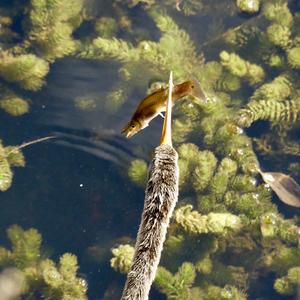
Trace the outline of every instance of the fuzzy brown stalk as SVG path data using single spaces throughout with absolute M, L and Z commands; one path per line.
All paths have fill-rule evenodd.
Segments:
M 137 238 L 132 266 L 127 276 L 127 279 L 121 300 L 147 300 L 151 285 L 154 279 L 159 262 L 170 219 L 177 201 L 178 195 L 178 165 L 177 163 L 178 157 L 177 153 L 170 145 L 162 144 L 155 149 L 155 154 L 149 172 L 149 177 L 146 189 L 145 198 L 145 202 L 140 226 Z

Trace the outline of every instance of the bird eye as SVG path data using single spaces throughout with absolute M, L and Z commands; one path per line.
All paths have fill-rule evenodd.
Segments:
M 191 87 L 193 90 L 194 86 L 194 85 L 192 85 Z
M 136 126 L 132 124 L 131 127 L 132 128 L 134 128 Z

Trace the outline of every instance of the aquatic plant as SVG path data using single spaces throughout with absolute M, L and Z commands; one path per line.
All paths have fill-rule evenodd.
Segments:
M 281 74 L 273 79 L 271 82 L 263 84 L 257 89 L 255 91 L 251 97 L 251 100 L 255 100 L 258 101 L 262 100 L 277 101 L 282 101 L 286 99 L 292 94 L 293 90 L 293 85 L 289 76 L 285 74 Z
M 45 260 L 40 263 L 40 267 L 42 270 L 42 277 L 46 285 L 43 291 L 43 297 L 46 299 L 71 299 L 86 300 L 87 284 L 85 280 L 76 276 L 77 270 L 78 270 L 77 257 L 70 253 L 64 253 L 60 258 L 58 267 L 54 262 L 49 259 Z
M 42 238 L 39 232 L 35 229 L 23 230 L 19 225 L 13 225 L 6 231 L 11 244 L 11 250 L 1 247 L 0 250 L 0 267 L 15 267 L 21 271 L 24 276 L 24 284 L 22 288 L 22 294 L 31 297 L 37 294 L 41 295 L 44 299 L 55 299 L 59 300 L 68 299 L 74 299 L 83 300 L 87 299 L 86 295 L 87 287 L 85 280 L 76 276 L 78 268 L 76 255 L 66 253 L 60 257 L 60 261 L 57 266 L 53 261 L 44 257 L 41 252 L 41 248 Z
M 134 81 L 138 87 L 145 87 L 148 79 L 160 73 L 161 78 L 168 73 L 171 68 L 176 76 L 176 81 L 181 81 L 186 80 L 191 69 L 196 69 L 199 74 L 203 63 L 203 57 L 196 53 L 195 47 L 188 34 L 177 25 L 169 16 L 157 12 L 153 9 L 148 11 L 149 16 L 153 19 L 156 25 L 162 34 L 158 42 L 147 40 L 142 40 L 136 45 L 116 37 L 110 38 L 98 37 L 90 42 L 86 42 L 82 44 L 78 51 L 77 56 L 84 59 L 113 60 L 117 61 L 122 64 L 119 70 L 119 75 L 125 82 L 125 83 L 116 85 L 111 92 L 107 93 L 106 108 L 108 112 L 116 112 L 126 100 L 126 97 L 130 95 L 132 91 L 132 87 L 126 83 L 129 80 Z M 184 65 L 180 62 L 184 60 Z M 138 74 L 143 74 L 143 76 L 138 76 Z
M 47 74 L 49 70 L 49 64 L 44 60 L 40 58 L 33 54 L 13 55 L 7 52 L 2 52 L 0 58 L 0 77 L 9 82 L 15 82 L 19 84 L 22 88 L 33 91 L 39 90 L 45 82 L 44 83 L 44 78 Z
M 249 62 L 243 59 L 237 54 L 233 53 L 229 53 L 223 50 L 220 54 L 221 64 L 226 68 L 234 75 L 239 77 L 244 78 L 248 81 L 250 85 L 254 85 L 260 83 L 264 80 L 265 76 L 265 73 L 261 66 L 255 65 L 257 64 L 252 64 Z
M 28 112 L 29 111 L 29 107 L 28 102 L 21 98 L 16 96 L 17 95 L 11 95 L 11 97 L 6 97 L 6 98 L 1 100 L 0 103 L 0 108 L 1 108 L 6 112 L 13 116 L 19 116 L 24 114 Z
M 266 18 L 271 21 L 281 25 L 291 27 L 293 22 L 293 17 L 288 7 L 288 3 L 285 1 L 271 1 L 265 4 L 264 6 L 263 13 Z
M 18 146 L 7 146 L 3 149 L 5 150 L 6 157 L 8 161 L 11 166 L 20 167 L 24 167 L 26 163 L 25 158 L 21 150 Z
M 180 12 L 183 12 L 186 16 L 198 14 L 197 13 L 202 9 L 204 5 L 202 1 L 203 0 L 167 0 L 159 4 L 164 6 L 173 8 Z M 144 9 L 148 9 L 155 5 L 159 1 L 153 0 L 125 0 L 127 1 L 116 0 L 116 2 L 126 3 L 129 7 L 133 7 L 138 5 L 139 4 L 143 5 Z
M 236 4 L 241 11 L 243 12 L 250 13 L 254 13 L 258 12 L 261 4 L 261 1 L 259 0 L 237 0 L 236 3 Z
M 0 101 L 0 106 L 4 111 L 13 116 L 20 116 L 26 113 L 28 113 L 29 109 L 29 105 L 28 101 L 25 100 L 16 94 L 11 90 L 0 85 L 0 94 L 1 92 Z
M 74 99 L 74 101 L 75 107 L 81 110 L 86 111 L 91 111 L 95 109 L 97 105 L 95 100 L 96 96 L 92 95 L 87 95 L 83 97 L 78 97 Z
M 117 32 L 118 28 L 117 23 L 115 19 L 110 17 L 102 17 L 98 19 L 97 19 L 95 23 L 95 30 L 99 36 L 103 37 L 104 38 L 111 38 L 115 36 Z
M 196 272 L 195 268 L 193 264 L 188 262 L 184 262 L 179 268 L 177 272 L 173 276 L 173 274 L 163 267 L 159 267 L 157 273 L 155 280 L 155 284 L 161 292 L 165 294 L 169 300 L 174 299 L 178 300 L 191 299 L 195 299 L 194 292 L 191 288 L 195 280 L 196 276 Z
M 288 62 L 291 67 L 296 69 L 300 69 L 300 47 L 295 47 L 288 50 L 287 51 L 287 56 Z
M 190 15 L 195 15 L 203 9 L 204 5 L 203 1 L 201 0 L 180 0 L 182 1 L 174 0 L 169 0 L 165 2 L 168 3 L 168 2 L 176 8 L 177 8 L 178 11 L 182 11 L 185 15 L 189 16 Z
M 194 159 L 196 159 L 194 167 L 195 167 L 193 173 L 192 178 L 192 182 L 193 186 L 196 191 L 200 191 L 204 190 L 207 186 L 214 172 L 217 162 L 217 160 L 213 153 L 209 151 L 205 150 L 206 151 L 199 151 L 198 156 Z
M 211 213 L 207 215 L 203 215 L 199 214 L 196 210 L 192 211 L 192 205 L 187 205 L 180 208 L 175 211 L 175 221 L 183 227 L 187 231 L 191 233 L 198 233 L 196 234 L 206 233 L 225 234 L 229 230 L 239 230 L 241 227 L 241 220 L 236 216 L 232 214 L 226 213 Z
M 135 248 L 130 245 L 126 244 L 124 245 L 120 245 L 117 247 L 112 249 L 113 259 L 112 257 L 110 261 L 112 269 L 113 267 L 116 271 L 120 271 L 122 273 L 126 273 L 129 271 L 133 258 L 134 253 L 134 249 Z
M 245 109 L 241 110 L 239 119 L 238 120 L 238 124 L 243 127 L 248 127 L 257 120 L 268 120 L 274 123 L 281 124 L 295 123 L 298 119 L 299 115 L 299 106 L 297 102 L 291 101 L 276 102 L 272 101 L 262 101 L 264 100 L 258 102 L 254 101 L 248 104 Z
M 217 199 L 217 200 L 221 200 L 223 197 L 227 189 L 229 184 L 232 179 L 236 174 L 237 170 L 237 163 L 233 160 L 227 157 L 223 158 L 218 167 L 216 172 L 213 177 L 210 183 L 209 188 L 211 195 Z
M 113 90 L 106 95 L 105 104 L 104 103 L 105 109 L 106 111 L 110 113 L 114 113 L 118 111 L 125 101 L 127 94 L 127 89 L 124 87 L 120 87 L 119 89 L 117 88 Z
M 4 147 L 1 141 L 0 143 L 0 191 L 5 191 L 10 188 L 12 184 L 13 174 L 12 168 L 13 166 L 20 167 L 24 167 L 25 165 L 25 159 L 20 149 L 16 149 L 18 148 L 14 146 L 10 146 Z
M 83 19 L 80 13 L 83 6 L 83 0 L 76 0 L 66 1 L 62 0 L 58 1 L 44 0 L 31 0 L 25 27 L 29 41 L 39 55 L 46 59 L 51 61 L 58 58 L 68 55 L 74 52 L 76 48 L 76 42 L 72 36 L 73 31 L 80 25 Z
M 300 267 L 293 267 L 295 268 L 290 268 L 287 275 L 277 279 L 276 280 L 274 284 L 274 288 L 279 294 L 286 295 L 292 295 L 296 293 L 300 282 Z
M 291 38 L 291 32 L 289 28 L 290 27 L 279 25 L 281 24 L 274 23 L 267 28 L 267 35 L 271 43 L 272 43 L 277 46 L 279 46 L 283 48 L 287 48 L 291 43 L 290 36 Z
M 175 144 L 179 154 L 180 186 L 183 205 L 177 209 L 167 240 L 162 264 L 157 273 L 157 288 L 171 299 L 247 299 L 246 290 L 260 283 L 254 282 L 258 271 L 269 274 L 274 278 L 274 292 L 291 295 L 296 293 L 299 263 L 298 236 L 299 228 L 297 220 L 289 220 L 280 215 L 271 197 L 271 191 L 257 179 L 258 161 L 252 147 L 252 140 L 241 127 L 248 127 L 258 120 L 268 120 L 272 125 L 265 135 L 255 138 L 256 150 L 279 169 L 289 167 L 282 155 L 300 156 L 299 142 L 288 130 L 298 129 L 299 111 L 299 19 L 298 7 L 288 5 L 288 1 L 274 0 L 267 1 L 261 5 L 260 1 L 235 1 L 241 11 L 248 13 L 262 12 L 215 38 L 215 42 L 222 43 L 219 59 L 215 53 L 215 44 L 207 44 L 202 48 L 208 61 L 204 62 L 204 56 L 197 49 L 188 32 L 195 28 L 193 23 L 181 25 L 185 20 L 182 14 L 191 15 L 212 10 L 218 7 L 213 16 L 221 24 L 231 24 L 231 14 L 237 11 L 230 8 L 227 16 L 218 9 L 229 2 L 185 0 L 170 0 L 162 2 L 150 0 L 113 1 L 113 9 L 109 8 L 100 16 L 89 17 L 87 25 L 92 32 L 80 40 L 74 38 L 74 32 L 86 18 L 81 0 L 32 0 L 21 4 L 10 14 L 0 12 L 0 32 L 2 53 L 0 57 L 0 76 L 8 92 L 1 92 L 0 107 L 9 112 L 18 115 L 28 110 L 28 101 L 24 99 L 17 85 L 30 91 L 36 91 L 42 87 L 49 69 L 49 63 L 67 55 L 85 59 L 110 60 L 118 63 L 117 78 L 109 91 L 105 91 L 104 110 L 111 114 L 116 113 L 134 92 L 146 93 L 149 79 L 154 79 L 164 84 L 165 75 L 172 69 L 178 82 L 196 77 L 204 88 L 207 95 L 207 103 L 201 103 L 194 99 L 185 99 L 176 104 L 177 113 L 173 128 Z M 76 276 L 76 258 L 67 253 L 58 265 L 39 256 L 40 240 L 35 231 L 27 234 L 35 236 L 35 242 L 26 237 L 24 230 L 17 233 L 25 240 L 24 245 L 33 250 L 18 251 L 27 255 L 18 258 L 14 251 L 1 248 L 0 255 L 4 261 L 20 268 L 26 276 L 27 288 L 26 293 L 38 293 L 49 299 L 85 299 L 86 283 Z M 3 192 L 11 186 L 13 176 L 12 167 L 24 166 L 25 159 L 18 147 L 0 145 L 0 188 Z M 134 247 L 121 245 L 114 249 L 111 264 L 116 271 L 126 272 L 130 265 Z M 147 163 L 142 160 L 132 160 L 125 173 L 134 184 L 144 186 L 147 174 Z M 144 9 L 145 15 L 157 30 L 154 35 L 146 29 L 136 29 L 130 8 Z M 76 105 L 81 108 L 94 108 L 95 102 L 80 99 Z M 173 19 L 162 11 L 164 7 L 175 9 Z M 22 34 L 14 32 L 16 20 L 22 24 Z M 37 279 L 34 290 L 31 278 Z M 72 276 L 64 274 L 68 269 L 72 271 Z M 65 294 L 74 288 L 72 296 Z M 299 171 L 295 166 L 294 171 L 299 177 Z M 187 253 L 191 262 L 186 262 Z M 13 46 L 14 41 L 20 43 Z M 108 292 L 106 298 L 111 299 Z
M 133 160 L 130 165 L 128 171 L 128 175 L 131 181 L 143 187 L 145 185 L 147 178 L 148 168 L 147 164 L 144 160 L 138 159 L 134 160 Z
M 240 78 L 229 73 L 223 73 L 222 77 L 218 80 L 217 84 L 217 88 L 220 90 L 222 90 L 228 92 L 233 92 L 239 90 L 241 86 L 241 83 Z

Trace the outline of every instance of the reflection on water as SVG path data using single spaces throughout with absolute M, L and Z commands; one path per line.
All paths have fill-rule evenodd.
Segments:
M 38 92 L 19 92 L 31 99 L 31 110 L 29 114 L 14 119 L 1 111 L 0 135 L 6 145 L 17 144 L 42 136 L 55 135 L 58 139 L 30 146 L 24 150 L 27 162 L 25 169 L 15 169 L 13 186 L 6 192 L 1 194 L 0 225 L 0 245 L 9 246 L 5 237 L 5 230 L 12 224 L 36 228 L 42 233 L 45 253 L 56 259 L 64 252 L 71 252 L 79 256 L 80 276 L 86 279 L 89 285 L 89 299 L 118 299 L 125 277 L 110 268 L 111 248 L 121 244 L 134 244 L 143 205 L 144 191 L 129 181 L 127 174 L 128 165 L 134 159 L 142 159 L 149 162 L 154 147 L 158 144 L 163 121 L 159 116 L 148 127 L 131 139 L 127 139 L 119 132 L 129 119 L 151 83 L 165 79 L 164 73 L 147 67 L 127 81 L 123 80 L 127 75 L 125 68 L 120 70 L 122 63 L 111 60 L 91 60 L 65 56 L 51 64 L 51 70 L 46 79 L 47 84 Z M 187 1 L 170 1 L 172 5 L 157 1 L 190 35 L 192 40 L 196 43 L 197 53 L 203 50 L 207 61 L 218 60 L 224 41 L 219 38 L 227 29 L 247 22 L 264 26 L 259 14 L 252 16 L 238 12 L 232 1 L 212 1 L 210 9 L 204 8 L 187 16 L 182 13 L 188 9 L 184 6 Z M 87 13 L 90 17 L 112 15 L 122 27 L 117 36 L 129 41 L 136 46 L 142 40 L 159 41 L 161 34 L 148 14 L 146 1 L 126 1 L 123 8 L 119 0 L 112 9 L 110 1 L 86 1 Z M 273 259 L 277 244 L 266 239 L 266 250 L 255 249 L 258 238 L 251 239 L 247 231 L 233 241 L 222 239 L 215 268 L 221 272 L 223 266 L 229 263 L 234 275 L 242 274 L 235 264 L 235 255 L 243 256 L 236 244 L 246 244 L 246 252 L 250 256 L 244 258 L 247 267 L 259 256 Z M 163 260 L 164 265 L 174 274 L 183 261 L 197 260 L 199 272 L 208 275 L 201 269 L 199 253 L 206 247 L 212 249 L 219 239 L 189 235 L 184 248 L 180 248 L 182 230 L 170 242 L 175 247 Z M 250 275 L 257 277 L 250 286 L 250 299 L 292 299 L 275 293 L 273 286 L 275 276 L 254 270 Z M 182 202 L 192 202 L 197 206 L 194 190 L 200 189 L 193 181 L 193 186 L 182 190 Z M 90 19 L 75 32 L 81 39 L 90 34 L 93 21 Z M 248 98 L 255 88 L 243 82 L 237 98 Z M 203 133 L 199 126 L 200 135 L 192 135 L 184 141 L 203 146 Z M 281 212 L 293 216 L 299 213 L 273 200 Z M 113 102 L 115 98 L 109 96 L 114 90 L 122 90 L 124 96 L 120 97 L 125 103 Z M 167 299 L 164 295 L 152 289 L 150 299 Z M 223 213 L 226 207 L 218 197 L 216 205 L 218 212 Z M 195 167 L 191 162 L 186 177 L 191 180 Z M 261 208 L 257 205 L 251 212 L 257 220 L 261 217 L 255 212 Z M 257 136 L 255 124 L 246 134 Z M 134 63 L 126 66 L 129 71 L 140 69 Z M 189 114 L 193 131 L 197 125 L 193 118 L 193 114 Z M 211 282 L 226 282 L 209 274 Z M 173 63 L 184 68 L 188 59 Z M 215 150 L 213 144 L 206 141 L 206 150 Z M 258 131 L 265 132 L 270 128 L 263 123 Z M 255 285 L 260 279 L 265 285 L 257 290 Z M 266 167 L 271 167 L 274 161 L 265 158 Z M 219 148 L 215 158 L 221 161 L 223 157 Z M 230 254 L 222 253 L 222 248 L 234 249 Z M 128 9 L 127 3 L 142 2 Z M 277 159 L 276 166 L 281 167 L 285 165 Z M 226 100 L 229 108 L 237 105 Z M 206 214 L 204 201 L 201 213 Z M 178 224 L 171 231 L 181 230 Z M 233 213 L 239 210 L 232 204 Z M 174 263 L 169 261 L 170 256 L 174 256 Z M 294 3 L 295 12 L 299 7 Z M 203 63 L 199 54 L 199 64 Z M 216 250 L 210 250 L 212 256 Z M 297 160 L 299 155 L 291 158 Z M 208 194 L 207 190 L 199 192 Z M 233 152 L 230 157 L 236 158 Z M 205 247 L 200 241 L 205 241 Z

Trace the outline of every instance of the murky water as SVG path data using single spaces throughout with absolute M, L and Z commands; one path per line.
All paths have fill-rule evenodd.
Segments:
M 110 267 L 111 247 L 134 240 L 137 232 L 143 205 L 144 193 L 143 189 L 133 184 L 126 176 L 128 165 L 132 159 L 140 158 L 149 162 L 153 150 L 159 142 L 162 119 L 156 118 L 151 125 L 133 138 L 129 140 L 120 134 L 120 130 L 129 119 L 137 104 L 144 96 L 149 84 L 158 78 L 147 78 L 147 74 L 137 74 L 143 84 L 143 88 L 131 81 L 125 83 L 133 87 L 125 103 L 115 112 L 108 113 L 105 109 L 105 96 L 121 81 L 117 74 L 120 64 L 113 61 L 87 60 L 69 57 L 56 60 L 51 66 L 50 72 L 46 78 L 47 84 L 39 91 L 26 94 L 31 100 L 30 113 L 15 119 L 1 111 L 0 136 L 6 145 L 16 145 L 35 138 L 55 134 L 57 139 L 25 148 L 26 168 L 15 168 L 12 188 L 0 195 L 0 244 L 9 247 L 5 231 L 11 224 L 17 224 L 25 228 L 33 227 L 38 229 L 43 237 L 43 248 L 53 259 L 57 259 L 62 253 L 71 252 L 78 256 L 80 268 L 79 274 L 88 281 L 90 300 L 101 299 L 108 289 L 115 290 L 114 294 L 104 299 L 118 299 L 126 277 L 118 273 Z M 217 37 L 229 28 L 237 26 L 252 19 L 249 15 L 230 11 L 233 3 L 226 1 L 215 1 L 211 4 L 216 7 L 215 14 L 207 16 L 207 11 L 199 12 L 192 16 L 185 16 L 171 6 L 168 12 L 184 30 L 189 33 L 199 52 L 203 50 L 207 61 L 217 59 L 221 49 Z M 130 8 L 124 8 L 132 22 L 132 28 L 146 38 L 155 40 L 159 39 L 159 32 L 146 14 L 143 4 Z M 250 299 L 293 299 L 280 296 L 271 291 L 274 278 L 265 278 L 265 290 L 261 290 L 261 297 L 251 290 Z M 97 3 L 89 3 L 95 16 L 104 16 L 111 12 L 111 5 L 104 0 Z M 96 98 L 93 109 L 82 110 L 76 106 L 74 100 L 86 96 Z M 287 217 L 298 215 L 298 210 L 286 206 L 273 197 L 274 202 Z M 251 136 L 258 136 L 257 128 L 262 132 L 268 130 L 268 124 L 260 123 L 246 132 Z M 166 299 L 164 295 L 153 288 L 150 299 Z M 265 168 L 271 168 L 275 171 L 274 164 L 265 157 L 260 157 Z M 127 39 L 134 38 L 124 29 L 117 37 Z M 188 201 L 189 192 L 184 191 L 179 201 Z M 90 25 L 79 29 L 78 34 L 81 38 Z M 293 156 L 294 161 L 299 163 L 299 156 Z M 184 142 L 195 142 L 192 138 Z

